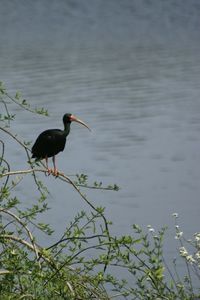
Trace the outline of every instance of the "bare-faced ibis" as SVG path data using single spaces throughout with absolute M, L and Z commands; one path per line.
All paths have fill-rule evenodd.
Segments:
M 66 142 L 66 139 L 70 131 L 70 126 L 73 121 L 77 122 L 81 124 L 90 130 L 90 128 L 82 121 L 73 115 L 69 113 L 66 113 L 63 117 L 64 130 L 56 129 L 49 129 L 44 131 L 39 135 L 34 144 L 32 148 L 32 158 L 36 158 L 37 160 L 44 159 L 46 160 L 46 164 L 48 172 L 49 175 L 51 173 L 56 176 L 58 175 L 58 171 L 56 167 L 55 156 L 60 152 L 64 150 Z M 54 169 L 53 172 L 49 169 L 48 164 L 48 157 L 52 157 Z

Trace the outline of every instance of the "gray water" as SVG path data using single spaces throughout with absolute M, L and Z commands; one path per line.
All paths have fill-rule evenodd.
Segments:
M 150 223 L 156 230 L 165 225 L 173 226 L 172 213 L 177 212 L 181 216 L 179 221 L 186 237 L 200 230 L 199 216 L 200 210 L 200 50 L 200 4 L 199 0 L 181 1 L 127 1 L 102 0 L 46 1 L 1 1 L 0 18 L 0 60 L 1 78 L 11 95 L 20 90 L 33 107 L 46 107 L 51 115 L 47 118 L 20 111 L 15 105 L 9 103 L 9 110 L 17 114 L 13 130 L 24 139 L 34 141 L 40 132 L 48 128 L 62 128 L 62 117 L 64 112 L 71 112 L 86 122 L 92 129 L 92 133 L 73 123 L 66 150 L 57 157 L 58 167 L 67 174 L 85 173 L 89 175 L 89 180 L 99 180 L 105 184 L 116 183 L 121 187 L 119 193 L 87 190 L 87 195 L 96 206 L 106 206 L 106 215 L 113 223 L 113 232 L 117 234 L 131 233 L 130 224 L 137 223 L 144 228 Z M 46 213 L 46 221 L 51 220 L 58 236 L 77 212 L 83 209 L 90 210 L 70 187 L 50 177 L 42 177 L 50 190 L 49 205 L 52 209 Z M 22 150 L 9 141 L 7 149 L 16 169 L 26 168 L 26 159 Z M 30 195 L 32 180 L 26 179 L 27 191 L 19 188 L 25 207 L 32 203 L 35 195 Z M 167 243 L 166 249 L 169 257 L 173 258 L 175 249 L 173 233 Z M 43 243 L 50 244 L 49 237 Z

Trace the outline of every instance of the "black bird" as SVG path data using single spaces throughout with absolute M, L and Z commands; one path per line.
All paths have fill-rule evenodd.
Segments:
M 58 175 L 58 171 L 56 167 L 55 158 L 56 155 L 60 152 L 64 150 L 66 142 L 66 139 L 70 131 L 70 126 L 72 121 L 78 122 L 90 130 L 90 128 L 82 121 L 73 115 L 69 113 L 66 113 L 63 117 L 64 130 L 56 129 L 49 129 L 44 131 L 39 135 L 34 144 L 32 148 L 32 158 L 36 158 L 37 160 L 44 159 L 46 160 L 46 164 L 49 175 L 51 173 L 56 176 Z M 48 157 L 52 157 L 54 169 L 53 172 L 48 166 Z

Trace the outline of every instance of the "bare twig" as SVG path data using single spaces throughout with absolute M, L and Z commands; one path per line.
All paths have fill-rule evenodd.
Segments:
M 63 172 L 59 172 L 57 176 L 55 176 L 52 174 L 55 178 L 59 178 L 59 179 L 64 181 L 68 183 L 73 185 L 73 186 L 79 193 L 80 195 L 80 191 L 77 187 L 89 188 L 90 189 L 107 190 L 113 190 L 112 188 L 108 187 L 97 187 L 85 185 L 79 184 L 75 184 L 69 177 L 69 176 L 66 176 Z M 0 178 L 2 177 L 14 175 L 24 175 L 37 172 L 48 173 L 47 167 L 46 169 L 38 168 L 31 168 L 33 169 L 23 170 L 12 171 L 0 174 Z M 75 175 L 70 175 L 70 176 L 74 176 Z
M 47 171 L 48 170 L 37 168 L 33 169 L 23 170 L 13 171 L 9 172 L 0 174 L 0 178 L 3 177 L 13 175 L 20 175 L 27 174 L 35 172 L 42 172 L 46 173 Z
M 0 275 L 12 274 L 12 272 L 8 270 L 0 270 Z

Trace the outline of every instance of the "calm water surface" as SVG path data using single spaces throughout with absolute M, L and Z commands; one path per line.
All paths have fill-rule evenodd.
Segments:
M 200 28 L 200 8 L 199 1 L 169 1 L 165 4 L 160 1 L 52 1 L 50 5 L 45 5 L 46 1 L 37 1 L 31 2 L 1 1 L 0 24 L 1 41 L 0 54 L 1 80 L 5 82 L 8 91 L 13 94 L 19 89 L 33 107 L 46 107 L 51 115 L 47 118 L 23 112 L 12 104 L 9 105 L 10 110 L 18 115 L 14 124 L 14 131 L 24 139 L 33 141 L 41 131 L 47 128 L 62 128 L 62 117 L 64 112 L 72 112 L 88 123 L 92 129 L 92 133 L 73 123 L 66 150 L 57 157 L 58 167 L 67 174 L 86 173 L 91 180 L 99 180 L 106 184 L 117 183 L 121 188 L 118 193 L 88 190 L 88 196 L 96 206 L 106 206 L 106 213 L 109 219 L 113 220 L 113 231 L 118 234 L 131 233 L 130 224 L 137 223 L 144 227 L 150 224 L 157 230 L 165 224 L 172 228 L 173 221 L 171 215 L 174 211 L 179 213 L 183 232 L 190 235 L 200 230 L 199 216 L 200 210 L 200 50 L 199 38 Z M 52 209 L 46 215 L 46 222 L 50 220 L 59 235 L 77 212 L 83 209 L 89 210 L 75 192 L 61 182 L 51 178 L 43 178 L 50 191 L 49 205 Z M 16 163 L 15 169 L 26 167 L 24 153 L 18 147 L 8 143 L 9 159 Z M 33 199 L 31 178 L 26 179 L 28 190 L 19 189 L 26 207 Z M 166 248 L 170 257 L 174 255 L 174 242 L 172 236 Z M 49 244 L 49 240 L 43 242 Z

